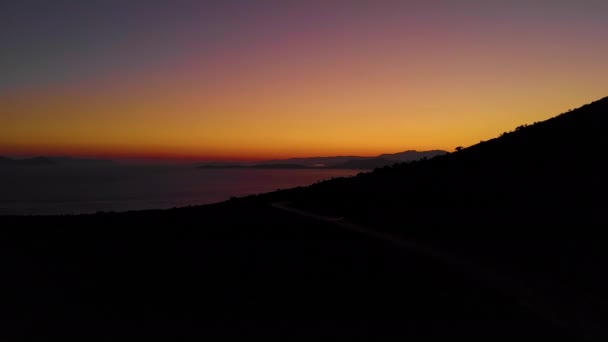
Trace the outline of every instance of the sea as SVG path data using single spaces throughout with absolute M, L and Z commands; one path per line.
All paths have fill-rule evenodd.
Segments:
M 86 166 L 25 166 L 0 168 L 0 215 L 36 215 L 83 214 L 101 212 L 116 212 L 153 209 L 167 209 L 177 207 L 201 205 L 224 201 L 231 198 L 313 184 L 318 181 L 339 177 L 349 177 L 362 171 L 356 170 L 332 170 L 312 169 L 308 170 L 296 169 L 290 170 L 270 169 L 199 169 L 191 165 L 115 165 L 98 167 Z

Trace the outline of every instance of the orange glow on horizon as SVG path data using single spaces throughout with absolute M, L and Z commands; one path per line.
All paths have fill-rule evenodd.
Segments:
M 218 101 L 179 97 L 174 94 L 153 94 L 145 101 L 123 95 L 93 96 L 71 92 L 61 93 L 55 91 L 39 96 L 32 94 L 0 98 L 3 129 L 0 139 L 0 155 L 62 155 L 125 158 L 228 160 L 257 160 L 299 157 L 349 155 L 372 156 L 409 150 L 423 150 L 440 149 L 451 151 L 457 146 L 468 146 L 492 138 L 521 124 L 544 120 L 565 111 L 603 97 L 598 91 L 596 98 L 573 92 L 557 101 L 540 103 L 531 97 L 512 102 L 497 99 L 485 103 L 453 95 L 436 105 L 430 99 L 393 101 L 389 98 L 354 100 L 346 103 L 326 100 L 311 100 L 301 107 L 294 106 L 291 115 L 283 115 L 290 104 L 271 100 L 262 101 L 257 95 L 240 99 L 245 105 L 239 106 L 224 100 Z M 296 104 L 303 103 L 305 99 L 293 99 Z M 200 114 L 205 112 L 220 113 L 211 116 Z M 382 111 L 377 115 L 367 115 L 375 111 Z M 36 103 L 32 105 L 31 97 L 36 98 Z M 181 111 L 181 115 L 168 114 Z
M 538 122 L 608 95 L 608 77 L 605 15 L 606 5 L 597 5 L 597 10 L 573 4 L 568 7 L 531 5 L 527 2 L 507 6 L 450 4 L 363 4 L 346 8 L 315 4 L 282 7 L 279 1 L 274 12 L 258 8 L 220 7 L 213 31 L 195 16 L 206 12 L 176 11 L 180 15 L 193 14 L 183 27 L 156 27 L 163 21 L 138 22 L 142 31 L 105 36 L 106 31 L 91 27 L 82 46 L 68 40 L 59 40 L 83 55 L 80 59 L 62 55 L 62 46 L 48 45 L 51 58 L 30 60 L 27 48 L 15 60 L 15 81 L 0 85 L 0 155 L 58 155 L 181 159 L 252 160 L 299 157 L 345 155 L 371 156 L 408 150 L 452 149 L 491 139 L 522 124 Z M 165 9 L 157 9 L 159 18 L 164 18 Z M 126 28 L 140 27 L 127 20 Z M 100 44 L 96 51 L 86 44 Z

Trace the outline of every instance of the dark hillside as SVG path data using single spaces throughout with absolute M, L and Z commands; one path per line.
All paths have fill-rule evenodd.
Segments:
M 460 336 L 475 340 L 511 340 L 517 336 L 533 335 L 546 338 L 569 337 L 580 333 L 522 305 L 515 297 L 497 290 L 485 281 L 410 250 L 335 227 L 331 224 L 296 216 L 261 203 L 235 201 L 206 207 L 157 211 L 63 217 L 0 218 L 0 267 L 3 277 L 0 295 L 0 337 L 8 341 L 68 338 L 107 341 L 159 338 L 197 341 L 201 339 L 263 337 L 307 339 L 321 337 L 369 338 L 375 340 L 391 340 L 411 337 L 430 339 Z
M 450 154 L 423 161 L 408 163 L 377 169 L 371 173 L 319 183 L 314 186 L 270 194 L 265 199 L 272 201 L 281 200 L 308 211 L 357 223 L 378 231 L 387 231 L 407 239 L 423 241 L 471 260 L 477 265 L 483 265 L 523 284 L 530 299 L 545 307 L 549 306 L 556 317 L 594 331 L 608 318 L 608 280 L 603 271 L 608 265 L 608 243 L 604 237 L 607 224 L 608 163 L 604 161 L 608 145 L 608 136 L 604 132 L 608 124 L 608 97 L 540 123 L 520 127 L 499 137 Z
M 459 336 L 484 340 L 506 340 L 532 336 L 543 339 L 606 340 L 608 312 L 608 283 L 604 271 L 608 265 L 606 240 L 598 237 L 606 222 L 606 169 L 605 162 L 608 98 L 445 156 L 386 167 L 356 177 L 335 179 L 310 186 L 233 200 L 215 205 L 167 210 L 73 216 L 35 217 L 0 217 L 0 267 L 3 276 L 0 311 L 1 337 L 7 340 L 34 340 L 70 337 L 89 340 L 109 340 L 157 337 L 197 341 L 204 337 L 361 337 L 379 340 L 414 337 L 441 338 Z
M 543 122 L 520 127 L 499 137 L 447 155 L 417 162 L 404 163 L 378 169 L 371 173 L 356 177 L 325 182 L 303 189 L 270 195 L 298 202 L 300 206 L 319 210 L 376 224 L 401 224 L 403 220 L 425 223 L 457 223 L 460 217 L 471 224 L 471 219 L 488 224 L 527 222 L 538 224 L 592 222 L 603 218 L 603 210 L 606 206 L 608 163 L 604 161 L 608 145 L 608 135 L 604 132 L 608 124 L 608 98 L 601 100 Z

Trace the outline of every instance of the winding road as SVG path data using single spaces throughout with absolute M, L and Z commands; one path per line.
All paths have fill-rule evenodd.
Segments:
M 524 280 L 508 276 L 495 269 L 484 267 L 462 257 L 436 248 L 418 241 L 407 240 L 396 235 L 375 230 L 362 225 L 349 222 L 342 217 L 329 217 L 323 216 L 290 206 L 290 202 L 275 202 L 270 204 L 274 208 L 307 218 L 329 223 L 339 228 L 364 235 L 370 238 L 383 241 L 417 254 L 434 260 L 462 273 L 475 280 L 483 282 L 503 295 L 510 298 L 519 305 L 535 314 L 539 317 L 555 326 L 575 331 L 582 331 L 585 335 L 592 336 L 607 333 L 604 329 L 598 331 L 596 327 L 587 326 L 575 315 L 566 314 L 556 306 L 560 303 L 560 299 L 547 297 L 537 289 L 532 289 Z

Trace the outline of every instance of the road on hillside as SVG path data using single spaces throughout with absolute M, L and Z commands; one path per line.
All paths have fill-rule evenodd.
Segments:
M 582 329 L 579 325 L 567 318 L 561 317 L 553 306 L 556 298 L 548 298 L 527 286 L 523 280 L 514 278 L 501 273 L 497 270 L 484 267 L 455 254 L 451 254 L 418 241 L 408 240 L 393 234 L 372 229 L 360 224 L 349 222 L 342 217 L 327 217 L 293 207 L 289 202 L 275 202 L 270 204 L 274 208 L 281 210 L 303 217 L 327 223 L 347 231 L 358 233 L 375 240 L 382 241 L 415 254 L 426 257 L 464 274 L 471 279 L 494 289 L 501 294 L 526 310 L 533 312 L 544 320 L 558 327 L 578 330 Z
M 0 268 L 3 272 L 0 295 L 0 337 L 5 340 L 40 340 L 47 337 L 77 336 L 84 340 L 93 340 L 91 334 L 107 341 L 121 336 L 191 340 L 213 337 L 328 337 L 369 338 L 375 340 L 429 337 L 479 336 L 483 339 L 511 341 L 517 337 L 533 335 L 544 338 L 563 338 L 564 332 L 488 284 L 471 277 L 453 265 L 384 238 L 372 238 L 339 219 L 327 220 L 275 206 L 237 203 L 223 206 L 143 213 L 96 216 L 15 219 L 3 222 L 3 227 L 15 226 L 14 235 L 7 234 L 8 228 L 0 232 Z M 160 230 L 112 229 L 124 227 L 166 227 Z M 25 227 L 46 225 L 63 229 L 29 230 Z

